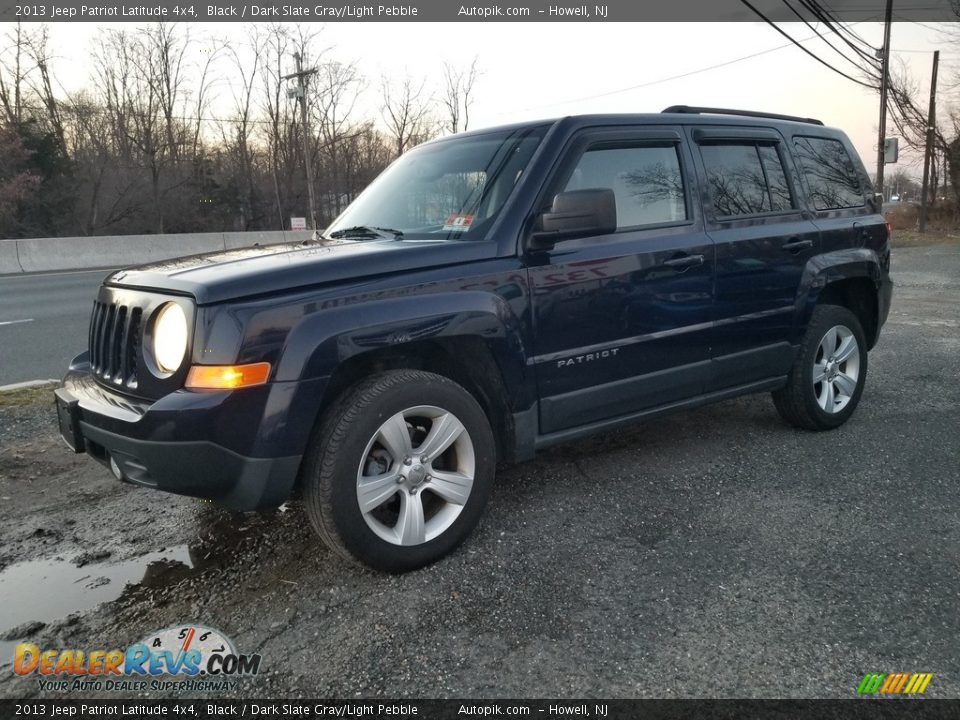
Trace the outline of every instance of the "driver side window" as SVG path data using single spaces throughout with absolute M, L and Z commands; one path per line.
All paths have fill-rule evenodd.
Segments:
M 612 189 L 616 198 L 617 230 L 682 221 L 688 219 L 683 181 L 677 146 L 671 143 L 660 143 L 649 145 L 612 147 L 608 145 L 588 149 L 581 157 L 571 174 L 564 191 L 607 188 Z

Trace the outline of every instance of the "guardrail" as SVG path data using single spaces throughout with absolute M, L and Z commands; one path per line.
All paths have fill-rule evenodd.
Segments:
M 256 243 L 261 245 L 303 241 L 311 236 L 311 231 L 255 231 L 249 232 L 195 233 L 152 235 L 137 235 L 0 240 L 0 275 L 73 270 L 126 267 L 188 255 L 227 250 L 250 246 Z

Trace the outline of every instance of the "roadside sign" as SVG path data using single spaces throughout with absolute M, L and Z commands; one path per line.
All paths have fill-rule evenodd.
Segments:
M 306 230 L 306 217 L 295 217 L 291 216 L 290 221 L 290 230 Z
M 884 163 L 889 164 L 898 163 L 898 138 L 886 138 L 884 144 Z

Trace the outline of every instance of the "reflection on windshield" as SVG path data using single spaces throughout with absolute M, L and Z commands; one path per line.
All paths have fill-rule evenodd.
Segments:
M 379 236 L 412 239 L 483 239 L 527 166 L 545 131 L 545 125 L 450 139 L 422 146 L 402 156 L 368 187 L 326 231 L 328 237 L 370 239 Z

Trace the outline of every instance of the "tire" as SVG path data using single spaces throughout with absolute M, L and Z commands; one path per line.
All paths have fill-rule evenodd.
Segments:
M 474 529 L 488 500 L 496 467 L 496 448 L 490 424 L 479 404 L 463 387 L 440 375 L 414 370 L 396 370 L 369 377 L 348 390 L 328 410 L 313 437 L 304 472 L 304 500 L 311 525 L 330 548 L 343 557 L 388 572 L 407 572 L 434 562 L 454 550 Z
M 772 393 L 774 404 L 781 417 L 790 424 L 800 428 L 816 431 L 830 430 L 840 426 L 850 418 L 859 402 L 866 381 L 868 364 L 867 343 L 861 324 L 855 314 L 845 307 L 833 305 L 819 305 L 814 309 L 799 351 L 789 374 L 786 386 Z M 836 357 L 837 362 L 829 361 L 832 352 Z M 821 380 L 815 383 L 814 371 Z

